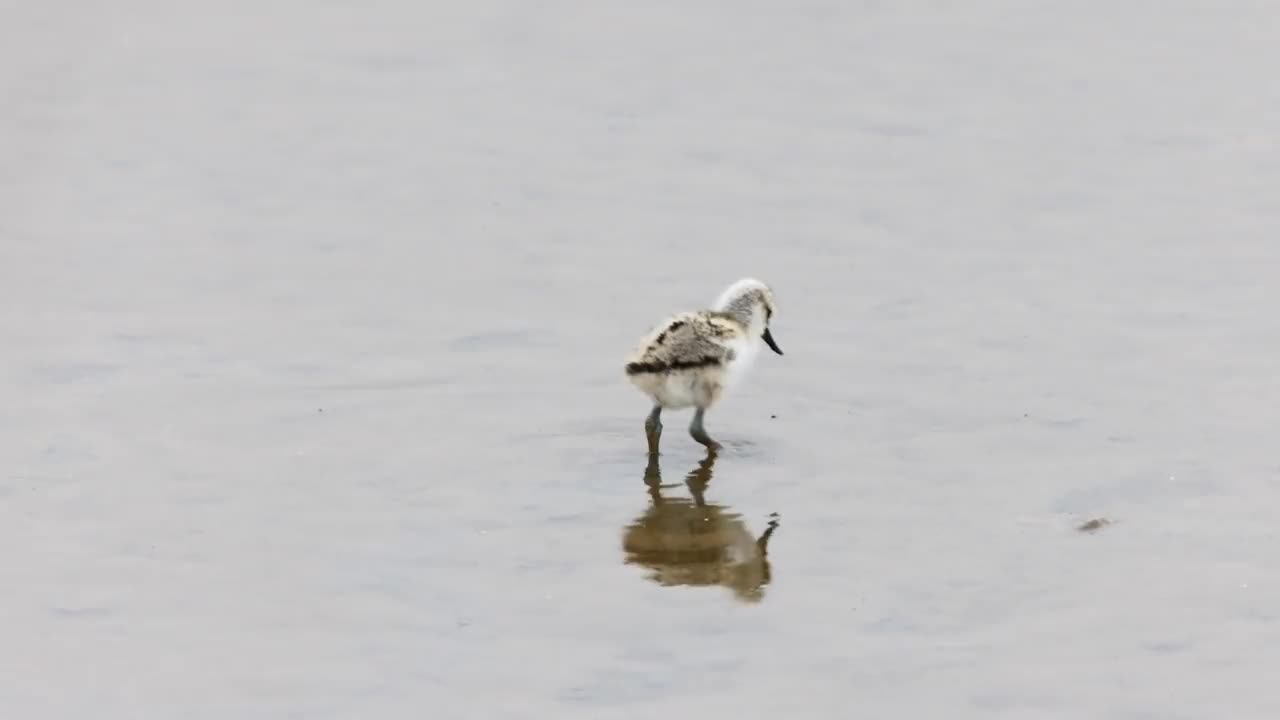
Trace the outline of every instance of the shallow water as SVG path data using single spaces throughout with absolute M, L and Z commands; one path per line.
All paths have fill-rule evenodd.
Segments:
M 611 3 L 224 3 L 209 15 L 133 0 L 106 9 L 51 2 L 8 8 L 0 28 L 0 397 L 0 561 L 7 595 L 0 612 L 0 709 L 5 717 L 587 717 L 954 717 L 1263 718 L 1280 712 L 1276 510 L 1280 477 L 1280 293 L 1280 99 L 1273 87 L 1280 9 L 1247 2 L 1116 7 L 1017 3 Z M 712 466 L 671 415 L 658 469 L 645 459 L 643 398 L 622 379 L 621 358 L 664 313 L 703 306 L 745 273 L 775 286 L 782 358 L 764 354 L 745 387 L 707 417 L 725 448 Z M 1113 521 L 1093 534 L 1075 529 L 1095 517 Z

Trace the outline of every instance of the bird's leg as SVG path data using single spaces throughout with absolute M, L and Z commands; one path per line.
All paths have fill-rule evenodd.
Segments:
M 662 408 L 660 405 L 655 405 L 645 422 L 645 426 L 650 456 L 655 458 L 659 453 L 659 444 L 663 426 L 661 422 L 660 416 Z
M 662 503 L 663 499 L 661 495 L 662 479 L 661 474 L 661 470 L 657 454 L 649 454 L 644 476 L 644 480 L 654 504 L 657 505 Z
M 720 449 L 720 444 L 712 439 L 706 432 L 703 425 L 703 420 L 705 408 L 699 407 L 696 410 L 689 428 L 691 436 L 698 442 L 702 444 L 712 451 Z

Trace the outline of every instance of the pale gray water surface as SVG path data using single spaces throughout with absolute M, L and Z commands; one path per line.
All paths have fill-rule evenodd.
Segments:
M 409 2 L 72 3 L 55 0 L 0 8 L 0 569 L 0 714 L 7 718 L 628 718 L 633 717 L 1268 718 L 1280 715 L 1280 523 L 1280 85 L 1280 4 L 1260 2 Z M 707 418 L 726 445 L 699 500 L 681 483 L 704 459 L 674 414 L 667 420 L 660 511 L 646 483 L 642 397 L 624 382 L 620 363 L 634 341 L 666 312 L 702 306 L 746 273 L 775 285 L 782 357 L 763 355 L 749 384 Z M 766 559 L 750 552 L 778 513 Z M 1075 528 L 1097 516 L 1114 522 L 1091 535 Z

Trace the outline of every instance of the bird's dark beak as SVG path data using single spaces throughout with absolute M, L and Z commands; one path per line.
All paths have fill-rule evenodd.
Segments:
M 766 344 L 776 353 L 781 356 L 785 353 L 779 348 L 771 334 L 770 330 L 766 328 L 762 337 Z

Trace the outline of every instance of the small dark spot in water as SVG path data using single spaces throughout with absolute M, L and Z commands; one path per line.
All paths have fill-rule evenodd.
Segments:
M 776 414 L 772 414 L 770 415 L 771 419 L 776 419 L 777 417 L 777 415 Z
M 1112 524 L 1112 521 L 1106 518 L 1094 518 L 1084 523 L 1077 527 L 1078 532 L 1092 533 L 1102 529 Z

